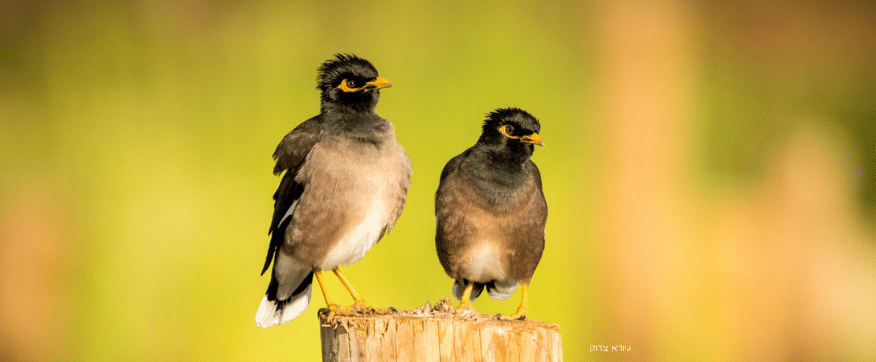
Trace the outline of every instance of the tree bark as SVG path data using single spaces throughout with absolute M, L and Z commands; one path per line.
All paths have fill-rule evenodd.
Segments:
M 511 361 L 519 362 L 534 361 L 562 362 L 562 349 L 560 327 L 555 324 L 530 320 L 520 321 L 505 321 L 471 311 L 455 312 L 447 298 L 433 307 L 429 304 L 414 310 L 393 310 L 388 313 L 371 313 L 348 315 L 331 315 L 324 309 L 320 310 L 320 317 L 323 362 L 407 361 L 426 362 Z

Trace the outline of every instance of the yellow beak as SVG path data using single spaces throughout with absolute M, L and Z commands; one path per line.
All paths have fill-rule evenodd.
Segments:
M 393 85 L 392 81 L 379 77 L 374 80 L 366 83 L 361 89 L 363 91 L 369 91 L 374 90 L 391 87 Z
M 523 142 L 537 145 L 541 146 L 545 145 L 544 141 L 539 134 L 535 133 L 533 133 L 533 134 L 525 136 L 523 136 L 520 138 Z
M 544 142 L 540 135 L 534 133 L 530 135 L 522 136 L 513 136 L 507 133 L 507 126 L 503 126 L 498 129 L 505 136 L 512 139 L 518 139 L 525 143 L 536 144 L 534 145 L 544 146 Z

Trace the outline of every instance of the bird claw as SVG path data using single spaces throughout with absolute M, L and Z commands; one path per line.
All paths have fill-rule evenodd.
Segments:
M 359 300 L 349 307 L 361 313 L 369 312 L 373 312 L 375 309 L 371 307 L 362 300 Z
M 384 308 L 374 308 L 369 306 L 363 302 L 363 303 L 355 308 L 362 314 L 373 314 L 384 315 L 396 313 L 397 311 L 394 307 Z
M 372 311 L 376 314 L 385 315 L 398 313 L 396 309 L 392 307 L 388 307 L 390 308 L 374 308 Z
M 495 317 L 500 320 L 507 321 L 518 320 L 522 320 L 520 321 L 526 320 L 526 314 L 524 313 L 516 313 L 512 315 L 496 314 Z
M 358 300 L 354 304 L 346 306 L 337 307 L 338 314 L 347 315 L 354 315 L 358 313 L 363 314 L 376 312 L 376 310 L 364 302 L 364 300 Z
M 471 310 L 472 312 L 474 309 L 470 302 L 461 302 L 457 308 L 455 308 L 455 311 L 460 312 L 467 311 Z
M 473 308 L 473 306 L 469 303 L 461 303 L 454 311 L 454 313 L 463 317 L 467 317 L 476 316 L 480 314 Z
M 331 318 L 335 316 L 341 309 L 338 305 L 333 303 L 326 304 L 326 308 L 320 309 L 320 313 L 325 315 L 326 318 Z

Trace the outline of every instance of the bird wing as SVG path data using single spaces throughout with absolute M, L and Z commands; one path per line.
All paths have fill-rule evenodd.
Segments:
M 530 172 L 533 176 L 536 183 L 537 189 L 541 196 L 541 200 L 545 200 L 542 186 L 542 182 L 541 178 L 540 171 L 534 162 L 529 160 L 526 166 L 530 167 Z M 547 207 L 545 201 L 545 213 Z
M 411 161 L 407 153 L 404 149 L 398 142 L 394 140 L 396 151 L 396 167 L 394 170 L 394 175 L 388 177 L 391 179 L 395 178 L 401 187 L 396 189 L 394 206 L 389 213 L 391 216 L 386 228 L 386 234 L 393 229 L 396 222 L 400 216 L 404 208 L 408 189 L 410 188 L 413 171 L 411 165 Z
M 273 172 L 277 176 L 285 170 L 295 171 L 300 166 L 302 162 L 319 138 L 322 120 L 321 115 L 310 118 L 296 127 L 285 136 L 278 145 L 272 156 L 276 163 Z
M 440 178 L 440 183 L 435 195 L 436 239 L 436 247 L 439 260 L 446 273 L 453 278 L 457 277 L 458 262 L 454 252 L 464 246 L 462 240 L 466 237 L 459 235 L 469 230 L 456 227 L 462 222 L 463 213 L 453 212 L 459 208 L 460 204 L 470 200 L 459 197 L 460 181 L 458 170 L 470 152 L 468 150 L 449 160 L 443 169 Z
M 283 220 L 285 215 L 303 192 L 304 186 L 295 180 L 297 174 L 306 157 L 319 139 L 321 127 L 321 116 L 316 116 L 300 124 L 285 136 L 278 145 L 273 154 L 273 158 L 276 162 L 273 172 L 276 176 L 286 171 L 274 196 L 275 203 L 273 215 L 269 230 L 269 235 L 273 234 L 271 240 L 262 274 L 267 270 L 276 251 L 283 242 L 282 224 L 289 224 Z
M 440 177 L 440 181 L 444 181 L 444 179 L 456 170 L 462 162 L 468 155 L 470 153 L 470 149 L 456 156 L 449 160 L 443 169 Z

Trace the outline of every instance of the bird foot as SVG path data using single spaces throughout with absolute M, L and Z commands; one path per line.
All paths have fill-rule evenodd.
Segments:
M 369 312 L 375 312 L 375 309 L 366 304 L 364 300 L 357 300 L 352 305 L 340 307 L 339 312 L 345 315 L 352 315 L 358 312 L 363 314 Z
M 374 308 L 373 311 L 375 314 L 386 315 L 397 313 L 396 309 L 392 307 L 388 307 L 390 308 Z
M 342 309 L 335 303 L 328 303 L 326 307 L 329 311 L 330 312 L 336 312 Z
M 334 303 L 328 303 L 324 309 L 320 310 L 321 313 L 325 313 L 326 317 L 329 318 L 334 317 L 337 312 L 341 311 L 341 307 Z
M 475 310 L 471 304 L 472 303 L 461 303 L 454 311 L 455 314 L 460 315 L 466 317 L 479 315 L 479 313 Z
M 517 312 L 517 313 L 510 315 L 497 314 L 495 317 L 500 320 L 508 321 L 515 320 L 521 320 L 521 321 L 526 319 L 526 315 L 525 312 Z
M 361 300 L 354 303 L 353 305 L 349 306 L 350 310 L 354 310 L 360 313 L 364 314 L 368 313 L 369 314 L 373 313 L 374 314 L 391 314 L 397 312 L 396 308 L 389 307 L 391 308 L 375 308 L 370 306 L 363 301 L 365 300 Z

